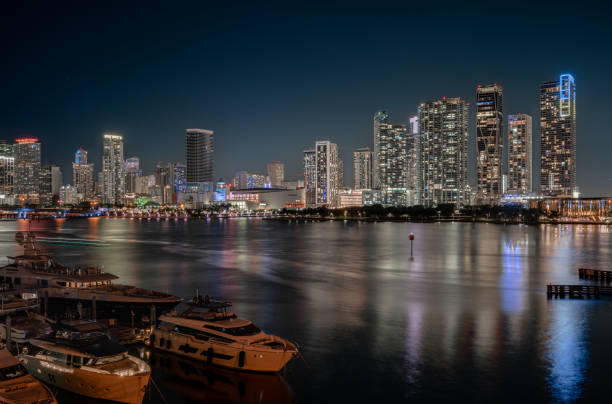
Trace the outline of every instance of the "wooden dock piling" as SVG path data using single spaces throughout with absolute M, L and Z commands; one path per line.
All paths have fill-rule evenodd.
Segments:
M 601 295 L 612 295 L 612 287 L 608 287 L 596 285 L 555 285 L 549 284 L 547 287 L 547 296 L 549 299 L 554 298 L 563 298 L 567 297 L 571 299 L 577 299 L 590 298 L 599 299 Z
M 598 281 L 601 283 L 605 283 L 610 284 L 612 281 L 612 271 L 601 270 L 586 268 L 579 268 L 578 270 L 579 278 L 581 279 Z

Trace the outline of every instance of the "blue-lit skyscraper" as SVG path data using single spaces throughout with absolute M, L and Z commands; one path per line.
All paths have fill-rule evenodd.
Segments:
M 541 145 L 540 178 L 541 192 L 547 196 L 570 196 L 577 192 L 576 181 L 576 92 L 574 76 L 568 74 L 562 74 L 557 81 L 546 82 L 540 85 L 540 117 Z

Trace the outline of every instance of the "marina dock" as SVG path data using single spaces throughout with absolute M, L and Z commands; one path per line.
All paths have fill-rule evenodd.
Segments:
M 596 285 L 553 285 L 549 284 L 547 287 L 547 296 L 549 299 L 554 298 L 565 298 L 576 299 L 591 298 L 598 299 L 602 296 L 612 296 L 612 287 Z

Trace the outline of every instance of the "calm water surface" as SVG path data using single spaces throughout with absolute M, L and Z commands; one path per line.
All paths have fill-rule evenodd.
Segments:
M 345 222 L 297 223 L 243 219 L 200 221 L 156 221 L 98 218 L 85 220 L 34 222 L 31 227 L 46 237 L 69 239 L 46 245 L 63 263 L 101 264 L 125 283 L 165 291 L 189 299 L 198 287 L 202 293 L 234 301 L 235 311 L 268 332 L 299 342 L 306 363 L 297 360 L 283 377 L 251 375 L 201 367 L 195 363 L 135 348 L 135 352 L 151 359 L 157 384 L 168 402 L 361 402 L 366 401 L 421 402 L 465 400 L 475 402 L 602 402 L 610 395 L 607 381 L 612 374 L 612 300 L 589 301 L 546 300 L 546 283 L 579 283 L 576 267 L 612 269 L 612 242 L 609 226 L 539 226 L 456 223 L 361 223 Z M 28 227 L 23 221 L 0 223 L 0 239 L 11 242 L 14 231 Z M 0 256 L 17 253 L 15 243 L 2 242 Z M 408 233 L 415 232 L 414 255 L 411 260 Z M 158 393 L 153 392 L 147 402 L 163 402 Z M 79 244 L 80 239 L 104 241 L 95 245 Z M 61 402 L 75 401 L 63 395 Z

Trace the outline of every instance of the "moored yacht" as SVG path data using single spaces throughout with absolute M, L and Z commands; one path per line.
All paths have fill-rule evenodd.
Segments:
M 132 312 L 137 322 L 147 319 L 153 305 L 157 314 L 170 310 L 183 300 L 181 298 L 164 293 L 132 286 L 113 283 L 118 277 L 110 273 L 105 272 L 99 267 L 64 266 L 56 261 L 51 254 L 41 252 L 33 232 L 20 233 L 16 235 L 16 241 L 24 247 L 24 254 L 10 258 L 13 262 L 0 268 L 0 276 L 3 284 L 12 287 L 16 286 L 37 288 L 40 295 L 48 305 L 45 309 L 48 315 L 62 315 L 68 311 L 76 312 L 79 308 L 88 310 L 98 318 L 115 318 L 122 322 L 132 321 Z
M 30 346 L 19 355 L 19 359 L 31 375 L 46 383 L 77 394 L 98 399 L 133 404 L 141 404 L 150 378 L 150 367 L 143 361 L 128 354 L 126 348 L 109 339 L 104 326 L 94 321 L 74 320 L 64 320 L 54 325 L 54 331 L 49 338 L 30 340 Z
M 264 333 L 250 321 L 238 318 L 234 315 L 229 302 L 212 301 L 207 297 L 203 300 L 201 296 L 194 299 L 187 309 L 179 314 L 175 312 L 160 316 L 160 323 L 153 332 L 150 338 L 150 345 L 159 349 L 200 360 L 210 364 L 241 370 L 260 372 L 278 372 L 292 359 L 298 355 L 298 349 L 294 344 L 282 338 Z
M 15 404 L 57 404 L 56 400 L 49 388 L 29 375 L 26 370 L 20 363 L 8 350 L 4 348 L 0 350 L 0 403 Z

